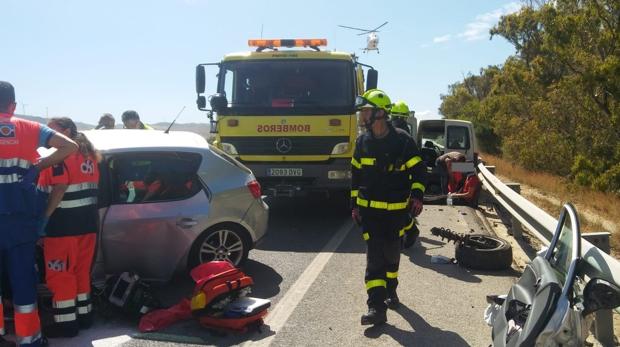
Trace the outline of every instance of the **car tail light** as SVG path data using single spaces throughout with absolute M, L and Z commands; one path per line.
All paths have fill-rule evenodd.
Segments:
M 262 194 L 261 191 L 261 187 L 258 181 L 254 180 L 253 180 L 251 181 L 250 181 L 246 184 L 251 193 L 254 198 L 260 198 Z

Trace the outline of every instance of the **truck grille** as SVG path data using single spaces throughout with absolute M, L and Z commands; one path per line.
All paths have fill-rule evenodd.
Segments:
M 233 144 L 240 155 L 329 155 L 337 143 L 349 142 L 349 138 L 345 136 L 310 136 L 301 136 L 257 137 L 234 137 L 221 137 L 221 142 Z

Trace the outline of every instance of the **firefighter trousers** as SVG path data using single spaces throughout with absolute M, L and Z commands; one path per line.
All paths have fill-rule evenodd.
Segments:
M 401 243 L 399 233 L 403 226 L 403 221 L 402 216 L 389 216 L 385 218 L 380 218 L 362 217 L 362 225 L 363 237 L 366 241 L 367 245 L 367 263 L 365 275 L 366 288 L 368 295 L 367 305 L 378 310 L 386 310 L 387 308 L 385 301 L 388 297 L 395 297 L 398 284 L 398 272 L 400 256 Z
M 35 267 L 35 242 L 29 242 L 5 248 L 0 250 L 0 271 L 7 271 L 12 294 L 16 340 L 20 346 L 40 346 L 41 342 L 41 334 L 40 323 L 37 304 L 37 277 Z M 0 332 L 4 335 L 3 308 L 2 301 L 0 296 Z
M 95 249 L 96 233 L 90 233 L 76 236 L 52 237 L 45 237 L 44 242 L 44 253 L 46 268 L 46 282 L 48 287 L 53 294 L 52 302 L 54 317 L 54 322 L 69 331 L 78 329 L 78 321 L 82 327 L 88 327 L 92 319 L 92 307 L 90 295 L 91 289 L 91 278 L 90 273 Z

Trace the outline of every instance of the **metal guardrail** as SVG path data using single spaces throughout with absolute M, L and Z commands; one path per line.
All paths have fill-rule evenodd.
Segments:
M 530 230 L 542 242 L 547 246 L 551 239 L 558 221 L 547 213 L 514 191 L 503 183 L 488 170 L 483 164 L 479 164 L 478 169 L 483 179 L 483 183 L 493 197 L 515 218 Z M 620 262 L 582 238 L 582 257 L 585 261 L 580 269 L 579 273 L 591 278 L 601 278 L 620 286 Z
M 507 211 L 548 247 L 554 233 L 558 220 L 526 199 L 502 182 L 481 163 L 477 166 L 481 180 L 488 191 L 502 206 Z M 620 286 L 620 262 L 598 248 L 582 237 L 581 250 L 583 261 L 577 270 L 577 274 L 589 278 L 600 278 Z M 613 328 L 611 320 L 611 313 L 604 318 L 606 322 L 596 322 L 595 335 L 599 338 L 605 336 L 604 340 L 613 341 Z M 609 331 L 602 331 L 611 329 L 611 336 Z

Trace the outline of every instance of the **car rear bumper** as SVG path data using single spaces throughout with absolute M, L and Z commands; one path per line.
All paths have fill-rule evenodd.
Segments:
M 264 237 L 267 231 L 269 216 L 269 207 L 262 197 L 261 199 L 255 199 L 250 206 L 247 211 L 243 219 L 249 229 L 252 240 L 252 248 Z

